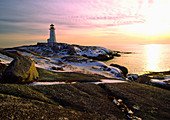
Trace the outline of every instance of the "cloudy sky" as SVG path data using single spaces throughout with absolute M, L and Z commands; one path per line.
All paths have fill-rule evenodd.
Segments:
M 0 0 L 0 47 L 6 47 L 19 45 L 26 44 L 34 44 L 37 42 L 46 42 L 49 36 L 49 26 L 52 22 L 55 25 L 57 38 L 57 42 L 73 43 L 86 45 L 109 44 L 117 43 L 132 44 L 144 44 L 159 43 L 170 44 L 170 18 L 169 14 L 170 10 L 170 0 Z

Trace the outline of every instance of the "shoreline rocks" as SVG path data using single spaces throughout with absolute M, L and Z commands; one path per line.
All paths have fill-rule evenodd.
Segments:
M 49 57 L 57 55 L 62 56 L 72 55 L 76 55 L 86 57 L 90 59 L 98 60 L 100 61 L 104 61 L 112 59 L 116 56 L 116 57 L 120 57 L 121 56 L 118 51 L 113 51 L 109 49 L 103 47 L 95 46 L 83 46 L 71 44 L 61 43 L 56 43 L 52 46 L 47 43 L 39 43 L 36 45 L 25 46 L 17 47 L 17 49 L 22 49 L 29 50 L 38 54 L 40 54 L 44 57 Z
M 141 83 L 150 84 L 151 82 L 151 80 L 148 76 L 144 75 L 139 77 L 137 77 L 139 78 L 135 81 Z
M 139 74 L 128 74 L 127 77 L 128 80 L 133 81 L 137 80 L 139 76 L 137 75 Z
M 116 64 L 111 64 L 109 65 L 117 68 L 121 70 L 124 76 L 125 77 L 126 77 L 128 73 L 128 69 L 126 67 Z
M 127 80 L 131 82 L 134 82 L 132 81 L 137 82 L 143 84 L 151 85 L 157 87 L 165 89 L 170 90 L 170 83 L 169 85 L 170 81 L 170 76 L 169 71 L 164 71 L 166 72 L 157 72 L 146 74 L 141 75 L 139 76 L 136 74 L 128 74 L 127 76 Z

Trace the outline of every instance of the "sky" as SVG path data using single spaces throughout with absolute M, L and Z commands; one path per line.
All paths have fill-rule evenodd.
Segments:
M 0 48 L 5 47 L 9 47 L 21 45 L 26 44 L 35 44 L 38 42 L 45 42 L 49 37 L 49 30 L 50 24 L 54 24 L 56 29 L 56 34 L 57 42 L 65 43 L 86 45 L 113 44 L 170 44 L 170 18 L 169 14 L 170 10 L 170 0 L 0 0 Z

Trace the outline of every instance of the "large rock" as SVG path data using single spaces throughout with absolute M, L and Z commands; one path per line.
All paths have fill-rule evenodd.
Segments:
M 3 73 L 7 66 L 4 64 L 0 63 L 0 82 L 2 78 L 2 73 Z M 0 62 L 1 62 L 1 61 L 0 60 Z
M 3 74 L 2 75 L 2 82 L 5 83 L 28 83 L 36 81 L 39 77 L 39 75 L 36 68 L 34 63 L 31 59 L 30 57 L 26 56 L 18 56 L 20 57 L 16 57 L 9 65 L 5 70 Z
M 117 68 L 121 70 L 125 78 L 127 76 L 128 70 L 126 67 L 118 65 L 119 64 L 111 64 L 109 65 Z
M 5 70 L 6 66 L 5 64 L 0 63 L 0 73 L 1 73 Z

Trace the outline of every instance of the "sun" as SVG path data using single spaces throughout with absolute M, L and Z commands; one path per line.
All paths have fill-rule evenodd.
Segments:
M 140 24 L 130 25 L 128 28 L 129 32 L 133 33 L 134 34 L 139 35 L 154 36 L 160 36 L 166 34 L 168 31 L 168 26 L 166 24 L 158 22 L 155 22 L 151 21 L 153 22 L 148 22 Z
M 170 32 L 170 18 L 168 14 L 167 15 L 167 11 L 170 11 L 170 6 L 169 8 L 170 2 L 170 1 L 162 2 L 162 0 L 156 0 L 152 5 L 152 6 L 145 5 L 143 6 L 138 14 L 140 14 L 142 16 L 145 21 L 144 23 L 139 23 L 127 26 L 126 27 L 126 31 L 129 33 L 136 34 L 134 35 L 151 36 L 159 36 L 168 35 Z

